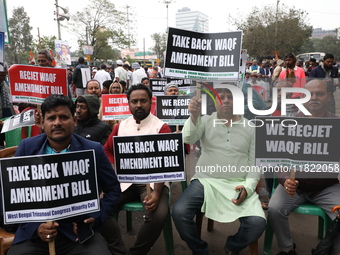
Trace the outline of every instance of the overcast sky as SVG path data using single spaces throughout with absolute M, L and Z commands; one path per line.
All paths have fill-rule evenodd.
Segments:
M 260 8 L 264 8 L 268 5 L 272 4 L 276 5 L 277 0 L 244 0 L 232 1 L 214 0 L 203 1 L 191 0 L 172 0 L 168 7 L 169 19 L 169 27 L 175 27 L 175 15 L 178 10 L 187 7 L 194 11 L 199 11 L 209 16 L 209 32 L 222 32 L 231 31 L 235 29 L 227 24 L 229 14 L 233 15 L 239 13 L 245 16 L 250 13 L 253 6 L 256 5 Z M 152 41 L 149 36 L 154 33 L 165 32 L 167 25 L 167 9 L 164 0 L 149 0 L 145 1 L 141 0 L 117 1 L 110 0 L 120 9 L 126 11 L 126 5 L 129 5 L 130 20 L 135 20 L 131 25 L 134 29 L 137 40 L 139 49 L 142 50 L 143 44 L 143 38 L 145 38 L 146 50 L 152 47 Z M 7 10 L 8 18 L 12 17 L 13 8 L 23 6 L 30 17 L 30 24 L 33 28 L 32 33 L 36 40 L 39 26 L 40 36 L 58 36 L 57 23 L 54 19 L 55 4 L 55 0 L 7 0 Z M 308 23 L 315 28 L 320 27 L 323 29 L 334 29 L 340 27 L 340 0 L 330 0 L 323 2 L 319 0 L 300 1 L 292 0 L 280 0 L 280 6 L 282 3 L 288 6 L 307 11 L 309 15 Z M 58 5 L 64 7 L 68 6 L 71 14 L 82 10 L 89 1 L 87 0 L 58 0 Z M 62 40 L 68 41 L 73 49 L 77 48 L 76 39 L 66 28 L 61 28 L 61 34 Z M 67 20 L 60 23 L 67 26 Z

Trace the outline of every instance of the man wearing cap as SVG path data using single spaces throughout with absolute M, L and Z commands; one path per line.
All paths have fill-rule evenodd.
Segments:
M 178 95 L 179 93 L 178 85 L 174 83 L 168 83 L 164 88 L 164 94 L 167 95 Z
M 101 90 L 103 89 L 103 85 L 102 85 L 104 81 L 109 80 L 111 80 L 111 76 L 110 75 L 106 70 L 106 66 L 107 65 L 103 64 L 100 66 L 100 70 L 96 72 L 95 76 L 94 74 L 94 79 L 98 81 L 100 84 Z
M 123 68 L 123 64 L 122 60 L 117 60 L 116 63 L 115 76 L 115 80 L 121 82 L 119 81 L 123 81 L 127 82 L 128 78 L 127 71 Z
M 141 67 L 139 63 L 135 63 L 134 66 L 134 70 L 135 70 L 132 74 L 132 85 L 137 85 L 135 84 L 141 83 L 142 79 L 147 76 L 144 69 L 142 68 Z

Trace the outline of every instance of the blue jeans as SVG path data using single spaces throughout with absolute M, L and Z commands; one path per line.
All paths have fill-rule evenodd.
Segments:
M 197 212 L 200 212 L 204 199 L 204 187 L 198 180 L 194 180 L 177 200 L 174 205 L 172 211 L 172 217 L 176 227 L 183 241 L 184 240 L 195 255 L 204 255 L 209 254 L 208 249 L 208 244 L 200 238 L 198 232 L 194 219 Z M 231 251 L 240 251 L 255 241 L 259 239 L 266 227 L 266 221 L 262 217 L 250 216 L 239 218 L 240 222 L 240 228 L 236 234 L 227 238 L 226 244 L 226 248 Z

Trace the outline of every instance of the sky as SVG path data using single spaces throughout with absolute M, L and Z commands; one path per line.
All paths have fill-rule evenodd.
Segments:
M 137 46 L 143 52 L 143 40 L 145 37 L 145 51 L 154 45 L 150 37 L 151 34 L 165 32 L 167 27 L 167 10 L 169 27 L 176 27 L 175 17 L 178 10 L 187 7 L 192 11 L 199 11 L 209 16 L 209 32 L 226 32 L 236 30 L 228 22 L 229 13 L 234 17 L 240 15 L 246 17 L 255 5 L 259 8 L 264 8 L 269 5 L 276 5 L 277 0 L 244 0 L 234 1 L 212 0 L 205 1 L 189 0 L 135 0 L 123 1 L 109 0 L 120 10 L 126 12 L 126 6 L 129 6 L 130 19 L 134 34 L 138 41 Z M 33 28 L 31 33 L 36 40 L 38 37 L 38 27 L 40 32 L 40 36 L 58 36 L 57 22 L 54 20 L 55 0 L 32 0 L 28 1 L 18 0 L 6 0 L 8 19 L 12 16 L 13 9 L 22 6 L 30 17 L 30 24 Z M 301 1 L 291 0 L 279 0 L 279 4 L 307 11 L 308 15 L 308 23 L 315 28 L 319 27 L 325 30 L 334 29 L 340 27 L 340 0 L 329 0 L 324 4 L 318 0 Z M 84 9 L 89 0 L 58 0 L 58 5 L 64 7 L 68 7 L 71 14 Z M 62 25 L 66 26 L 61 28 L 61 39 L 69 42 L 72 50 L 77 48 L 77 38 L 67 29 L 67 21 L 61 21 Z M 171 3 L 166 7 L 165 1 Z

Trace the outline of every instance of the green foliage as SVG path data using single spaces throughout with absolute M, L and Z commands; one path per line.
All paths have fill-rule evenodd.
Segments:
M 94 46 L 94 51 L 93 58 L 100 59 L 106 59 L 115 58 L 115 52 L 113 49 L 114 46 L 121 48 L 135 43 L 133 39 L 129 40 L 128 36 L 124 33 L 124 29 L 127 24 L 125 14 L 117 10 L 114 4 L 107 0 L 91 0 L 89 5 L 80 12 L 73 15 L 69 26 L 78 37 L 79 48 L 81 51 L 82 45 L 89 45 Z
M 305 50 L 301 53 L 308 52 L 320 52 L 329 53 L 334 55 L 336 61 L 340 61 L 340 38 L 336 36 L 326 36 L 322 38 L 314 38 L 309 41 L 303 46 L 303 50 Z
M 266 8 L 260 8 L 254 7 L 249 15 L 245 19 L 240 19 L 240 15 L 233 17 L 230 16 L 231 23 L 235 25 L 238 30 L 243 30 L 243 48 L 248 50 L 248 54 L 252 57 L 259 59 L 264 56 L 273 55 L 278 52 L 281 57 L 290 52 L 296 53 L 300 51 L 302 46 L 308 39 L 311 35 L 313 28 L 306 23 L 307 17 L 306 19 L 307 13 L 301 10 L 297 10 L 283 5 L 276 9 L 276 6 L 266 6 Z
M 13 8 L 13 13 L 12 18 L 10 18 L 8 23 L 11 40 L 9 46 L 8 44 L 5 52 L 6 60 L 9 64 L 28 64 L 29 60 L 29 53 L 32 48 L 32 37 L 31 33 L 32 27 L 28 24 L 30 23 L 30 19 L 24 9 L 24 7 Z
M 57 39 L 56 36 L 42 36 L 40 39 L 40 43 L 39 40 L 35 40 L 34 45 L 34 52 L 36 53 L 41 49 L 45 49 L 52 50 L 54 53 L 55 49 L 55 40 Z
M 167 35 L 166 33 L 154 33 L 156 34 L 152 34 L 151 36 L 155 43 L 154 47 L 151 48 L 152 51 L 154 51 L 158 59 L 163 59 L 163 53 L 166 49 Z

